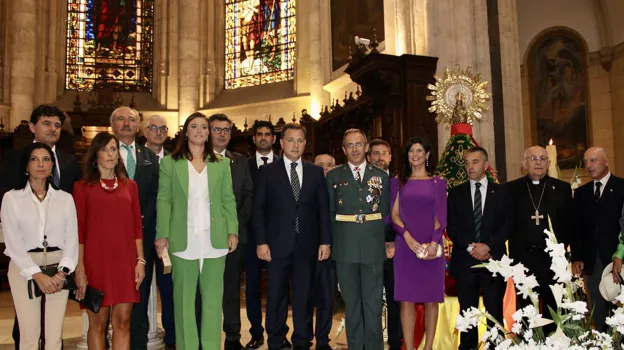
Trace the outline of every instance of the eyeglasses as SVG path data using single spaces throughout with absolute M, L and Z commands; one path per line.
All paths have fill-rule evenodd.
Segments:
M 539 161 L 543 162 L 548 161 L 549 158 L 546 156 L 537 156 L 531 155 L 533 156 L 526 157 L 525 160 L 530 160 L 528 161 L 535 162 Z
M 159 131 L 163 133 L 169 132 L 168 131 L 168 127 L 166 126 L 159 126 L 161 127 L 154 125 L 150 125 L 146 128 L 149 129 L 153 132 L 157 132 Z
M 365 143 L 361 142 L 358 142 L 354 143 L 349 143 L 344 146 L 348 149 L 352 149 L 356 147 L 359 148 L 360 148 L 364 147 Z
M 220 134 L 222 132 L 226 134 L 228 134 L 232 131 L 231 130 L 230 128 L 226 128 L 214 127 L 216 128 L 212 128 L 213 133 Z

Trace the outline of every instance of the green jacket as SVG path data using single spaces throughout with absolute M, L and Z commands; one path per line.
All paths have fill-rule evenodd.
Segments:
M 622 236 L 622 232 L 620 232 L 619 237 L 619 243 L 615 252 L 612 257 L 617 258 L 621 260 L 624 260 L 624 241 Z
M 187 222 L 189 175 L 188 170 L 188 163 L 187 159 L 174 160 L 170 155 L 163 158 L 160 163 L 160 173 L 157 203 L 157 216 L 156 239 L 169 238 L 169 251 L 173 253 L 184 252 L 187 247 Z M 228 234 L 239 234 L 236 205 L 232 184 L 229 161 L 224 161 L 220 156 L 218 162 L 207 162 L 211 222 L 210 229 L 211 241 L 214 248 L 219 249 L 228 249 Z
M 335 261 L 366 264 L 382 262 L 386 259 L 385 250 L 385 233 L 386 225 L 385 220 L 389 213 L 390 190 L 388 175 L 382 170 L 367 163 L 362 184 L 357 184 L 348 164 L 339 165 L 328 173 L 326 178 L 328 187 L 330 202 L 330 213 L 332 222 L 333 236 L 332 256 Z M 336 221 L 336 214 L 351 215 L 381 213 L 383 219 L 361 223 Z

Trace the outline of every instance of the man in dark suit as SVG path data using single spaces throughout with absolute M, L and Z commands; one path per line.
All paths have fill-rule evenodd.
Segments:
M 176 345 L 175 325 L 173 303 L 173 286 L 172 275 L 163 273 L 163 263 L 161 259 L 154 258 L 156 282 L 160 294 L 162 317 L 162 323 L 165 333 L 163 340 L 165 344 L 165 349 L 175 349 Z M 159 163 L 169 152 L 163 146 L 167 137 L 168 129 L 165 118 L 159 115 L 152 115 L 145 120 L 144 135 L 146 138 L 145 148 L 146 147 L 156 154 Z
M 573 220 L 575 213 L 571 187 L 569 183 L 551 177 L 547 174 L 550 162 L 546 149 L 540 146 L 532 146 L 525 151 L 523 166 L 527 171 L 528 175 L 510 182 L 506 186 L 507 210 L 513 214 L 510 232 L 508 239 L 508 245 L 510 256 L 516 262 L 521 262 L 529 270 L 528 274 L 534 274 L 540 287 L 536 290 L 539 294 L 544 310 L 548 310 L 548 305 L 555 311 L 557 306 L 554 296 L 549 286 L 554 283 L 554 274 L 550 269 L 552 261 L 548 253 L 544 251 L 546 246 L 544 230 L 548 228 L 548 222 L 550 218 L 558 242 L 567 246 L 576 239 L 576 222 Z M 518 308 L 526 306 L 530 301 L 518 296 L 517 301 Z M 556 329 L 552 325 L 547 325 L 545 329 L 546 334 Z
M 239 226 L 239 248 L 227 255 L 224 276 L 223 311 L 223 330 L 225 334 L 225 341 L 224 346 L 225 350 L 239 350 L 244 348 L 240 342 L 241 335 L 240 302 L 240 283 L 244 262 L 244 247 L 248 242 L 247 224 L 251 215 L 253 188 L 253 184 L 246 157 L 238 153 L 232 152 L 226 149 L 231 137 L 232 122 L 225 114 L 214 114 L 208 118 L 211 135 L 211 139 L 214 152 L 230 160 L 233 189 L 237 205 L 237 211 Z M 196 306 L 199 311 L 202 304 L 198 302 Z M 202 312 L 197 312 L 199 317 Z
M 33 110 L 30 117 L 29 127 L 34 136 L 34 142 L 38 142 L 47 144 L 55 154 L 57 163 L 55 169 L 59 170 L 53 174 L 53 184 L 58 188 L 66 192 L 71 194 L 74 186 L 74 183 L 82 178 L 82 174 L 79 164 L 74 156 L 56 148 L 56 144 L 60 138 L 62 125 L 65 121 L 65 116 L 63 112 L 55 106 L 47 105 L 40 105 Z M 19 173 L 20 165 L 20 160 L 26 151 L 27 147 L 8 151 L 2 160 L 2 165 L 0 168 L 0 209 L 4 194 L 17 186 L 21 177 Z M 19 349 L 19 343 L 20 339 L 17 318 L 15 318 L 13 333 L 13 337 L 16 349 Z
M 281 349 L 286 335 L 283 331 L 288 315 L 287 297 L 289 280 L 292 280 L 293 295 L 292 299 L 294 332 L 292 338 L 295 349 L 309 349 L 311 345 L 310 338 L 309 319 L 312 313 L 310 295 L 312 284 L 314 279 L 316 262 L 328 259 L 330 255 L 331 233 L 327 187 L 322 168 L 305 161 L 301 157 L 304 151 L 306 142 L 306 132 L 304 127 L 295 123 L 289 123 L 283 127 L 280 141 L 285 157 L 261 168 L 258 180 L 255 184 L 253 211 L 253 223 L 256 240 L 258 257 L 268 262 L 267 332 L 269 349 Z
M 154 263 L 157 256 L 154 245 L 155 237 L 156 213 L 156 201 L 158 189 L 159 173 L 159 161 L 155 153 L 143 145 L 135 142 L 140 123 L 140 117 L 137 111 L 129 107 L 119 107 L 112 112 L 110 120 L 113 132 L 120 142 L 120 153 L 126 169 L 128 177 L 136 182 L 138 187 L 141 212 L 143 219 L 143 241 L 144 257 L 146 261 L 144 282 L 140 287 L 140 302 L 134 305 L 131 318 L 131 349 L 136 350 L 147 349 L 149 322 L 147 313 Z
M 488 163 L 488 153 L 482 147 L 474 147 L 464 153 L 469 180 L 451 190 L 448 195 L 447 233 L 454 244 L 450 263 L 452 273 L 456 278 L 458 298 L 461 310 L 466 310 L 472 307 L 478 307 L 480 296 L 482 292 L 486 311 L 503 324 L 503 300 L 506 284 L 501 276 L 494 276 L 485 269 L 475 269 L 471 267 L 491 258 L 498 260 L 507 253 L 505 244 L 510 228 L 509 212 L 505 206 L 505 199 L 501 186 L 488 180 L 485 173 Z M 459 349 L 477 349 L 479 343 L 478 332 L 476 328 L 461 333 Z
M 609 313 L 613 308 L 613 304 L 604 300 L 598 289 L 604 268 L 611 262 L 619 242 L 618 237 L 621 229 L 619 221 L 624 203 L 624 180 L 612 174 L 609 170 L 609 160 L 604 149 L 599 147 L 591 147 L 584 153 L 584 163 L 587 171 L 592 180 L 575 190 L 574 198 L 577 208 L 577 212 L 579 239 L 574 242 L 572 246 L 573 274 L 583 273 L 588 276 L 587 285 L 592 304 L 595 326 L 598 331 L 605 332 L 608 328 L 605 321 Z M 614 273 L 619 276 L 621 269 L 621 260 L 617 259 L 614 263 Z
M 245 259 L 245 279 L 246 283 L 245 290 L 247 316 L 251 326 L 250 331 L 252 338 L 246 346 L 246 349 L 258 349 L 264 345 L 264 329 L 262 325 L 261 290 L 261 268 L 267 264 L 258 258 L 256 250 L 257 246 L 253 229 L 252 219 L 250 220 L 248 230 L 248 244 L 244 247 Z M 259 171 L 260 167 L 273 162 L 279 160 L 278 156 L 274 154 L 273 148 L 276 138 L 273 123 L 263 120 L 256 120 L 252 127 L 252 138 L 256 148 L 255 154 L 248 159 L 249 169 L 254 183 L 258 182 Z M 286 338 L 283 345 L 284 349 L 293 347 Z M 283 333 L 288 334 L 289 328 L 285 323 Z
M 384 285 L 386 298 L 387 312 L 387 329 L 389 350 L 400 350 L 402 347 L 402 340 L 403 336 L 400 315 L 400 304 L 394 300 L 394 264 L 393 259 L 395 251 L 394 243 L 396 234 L 390 225 L 387 225 L 385 237 L 386 247 L 386 255 L 387 259 L 384 262 Z M 389 143 L 381 139 L 375 139 L 370 142 L 369 150 L 367 157 L 368 162 L 383 170 L 391 177 L 389 168 L 392 157 L 391 151 Z

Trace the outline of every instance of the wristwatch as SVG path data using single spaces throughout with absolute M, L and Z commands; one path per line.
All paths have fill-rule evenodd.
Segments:
M 70 269 L 68 267 L 60 266 L 58 267 L 58 271 L 60 271 L 66 274 L 67 276 L 70 272 Z

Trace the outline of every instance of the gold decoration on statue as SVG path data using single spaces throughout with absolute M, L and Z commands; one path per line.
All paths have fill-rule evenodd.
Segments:
M 483 119 L 483 112 L 488 110 L 488 101 L 491 97 L 491 94 L 485 91 L 488 81 L 481 81 L 481 73 L 473 74 L 470 66 L 465 70 L 461 70 L 460 66 L 456 65 L 454 69 L 445 68 L 443 79 L 434 74 L 435 84 L 427 84 L 431 94 L 425 98 L 427 101 L 431 101 L 431 106 L 428 111 L 437 113 L 436 122 L 450 124 L 467 123 L 472 125 L 474 121 Z

